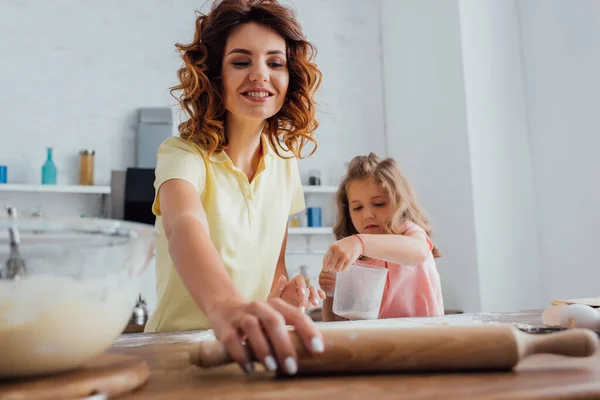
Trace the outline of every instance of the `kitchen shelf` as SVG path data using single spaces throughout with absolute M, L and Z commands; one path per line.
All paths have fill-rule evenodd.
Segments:
M 332 194 L 337 192 L 338 187 L 336 186 L 331 186 L 309 185 L 303 185 L 303 189 L 304 193 L 328 193 Z
M 332 234 L 332 227 L 290 227 L 288 230 L 288 234 L 305 235 L 328 234 Z
M 19 192 L 52 193 L 68 193 L 91 194 L 111 194 L 111 186 L 94 186 L 72 185 L 47 185 L 25 184 L 0 184 L 0 192 Z
M 286 250 L 286 254 L 289 255 L 323 255 L 327 252 L 326 251 L 325 249 L 318 250 L 304 249 L 300 249 L 298 250 Z

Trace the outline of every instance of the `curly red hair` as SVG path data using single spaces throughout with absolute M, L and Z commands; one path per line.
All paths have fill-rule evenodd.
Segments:
M 306 40 L 292 10 L 279 4 L 276 0 L 216 0 L 208 14 L 198 13 L 193 41 L 188 44 L 175 44 L 185 64 L 176 73 L 181 83 L 171 88 L 171 94 L 176 91 L 183 92 L 177 99 L 182 108 L 190 118 L 179 125 L 180 136 L 185 140 L 193 142 L 209 153 L 223 151 L 227 143 L 224 127 L 225 110 L 222 91 L 221 76 L 222 61 L 227 39 L 232 29 L 242 24 L 253 22 L 268 27 L 281 35 L 286 43 L 289 74 L 289 85 L 284 104 L 277 114 L 267 119 L 264 130 L 273 148 L 281 156 L 280 150 L 290 150 L 297 158 L 302 158 L 301 151 L 309 141 L 315 145 L 309 156 L 318 148 L 314 133 L 319 124 L 315 118 L 316 105 L 314 94 L 320 85 L 321 73 L 313 61 L 316 55 L 316 48 Z

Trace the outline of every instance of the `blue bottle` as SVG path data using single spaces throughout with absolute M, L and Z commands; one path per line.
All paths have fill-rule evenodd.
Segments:
M 45 163 L 42 167 L 42 185 L 55 185 L 57 177 L 57 170 L 52 158 L 52 148 L 47 148 L 47 159 Z

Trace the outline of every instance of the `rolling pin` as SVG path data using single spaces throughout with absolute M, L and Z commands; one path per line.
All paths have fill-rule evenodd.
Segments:
M 595 354 L 599 347 L 599 338 L 593 331 L 585 329 L 571 329 L 554 333 L 534 334 L 524 332 L 510 324 L 486 324 L 475 326 L 452 326 L 404 328 L 390 328 L 328 329 L 322 331 L 325 348 L 323 353 L 313 355 L 307 351 L 294 330 L 288 331 L 298 356 L 298 374 L 309 374 L 335 372 L 418 371 L 447 371 L 491 369 L 498 370 L 511 369 L 529 355 L 547 353 L 575 357 L 587 357 Z M 223 344 L 218 341 L 209 341 L 201 343 L 190 352 L 190 363 L 205 368 L 221 366 L 234 362 L 227 353 Z M 259 362 L 252 351 L 248 348 L 251 360 Z

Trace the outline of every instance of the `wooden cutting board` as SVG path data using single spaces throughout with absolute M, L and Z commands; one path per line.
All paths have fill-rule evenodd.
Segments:
M 553 305 L 570 304 L 580 304 L 587 305 L 593 307 L 600 307 L 600 297 L 595 297 L 591 298 L 587 298 L 569 299 L 555 299 L 551 301 L 552 306 Z
M 75 399 L 102 393 L 106 394 L 108 398 L 128 393 L 143 385 L 148 380 L 149 370 L 145 362 L 138 357 L 129 355 L 111 354 L 104 354 L 81 368 L 70 372 L 32 379 L 4 381 L 0 380 L 0 400 L 20 400 L 31 399 L 42 400 Z

